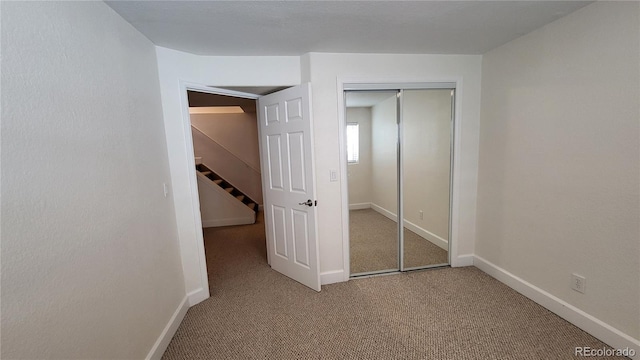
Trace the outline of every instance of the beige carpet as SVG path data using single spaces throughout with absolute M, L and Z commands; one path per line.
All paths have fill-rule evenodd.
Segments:
M 350 270 L 351 274 L 363 273 L 386 270 L 398 270 L 398 256 L 397 223 L 371 209 L 350 210 Z M 404 236 L 405 240 L 405 267 L 409 268 L 448 263 L 447 252 L 413 232 L 405 228 Z
M 256 225 L 206 229 L 205 239 L 212 297 L 190 309 L 162 359 L 441 359 L 571 359 L 576 345 L 601 348 L 604 344 L 473 267 L 452 269 L 446 268 L 362 279 L 325 286 L 317 293 L 270 269 L 266 262 L 264 231 L 262 221 Z

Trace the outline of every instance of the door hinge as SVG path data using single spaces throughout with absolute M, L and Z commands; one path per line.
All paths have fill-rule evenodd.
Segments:
M 316 200 L 315 199 L 314 206 L 317 206 L 318 201 Z

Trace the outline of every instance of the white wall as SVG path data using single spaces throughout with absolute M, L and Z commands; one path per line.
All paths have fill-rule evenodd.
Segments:
M 2 4 L 2 323 L 2 358 L 145 358 L 185 296 L 172 198 L 163 196 L 163 183 L 171 183 L 162 117 L 154 46 L 103 2 L 11 2 Z
M 638 225 L 640 214 L 640 144 L 639 140 L 640 58 L 640 5 L 636 2 L 600 2 L 588 6 L 544 27 L 485 54 L 483 60 L 482 112 L 476 254 L 492 263 L 635 338 L 640 340 L 640 231 Z M 586 277 L 586 294 L 581 294 L 570 289 L 570 275 L 575 272 Z
M 371 108 L 365 107 L 347 108 L 346 114 L 348 123 L 359 123 L 359 161 L 348 165 L 349 199 L 349 204 L 362 204 L 371 203 L 372 197 L 371 136 Z
M 372 136 L 372 203 L 376 206 L 380 207 L 394 214 L 397 214 L 398 192 L 398 171 L 397 148 L 398 141 L 396 96 L 395 93 L 391 93 L 389 98 L 377 104 L 371 108 L 372 120 L 372 128 L 371 132 Z
M 402 129 L 403 133 L 402 138 L 404 213 L 404 219 L 444 240 L 448 240 L 449 225 L 450 179 L 451 90 L 403 90 Z M 420 211 L 424 212 L 421 220 Z
M 212 86 L 278 86 L 295 85 L 300 83 L 300 57 L 211 56 L 199 56 L 156 46 L 164 119 L 175 206 L 175 210 L 186 289 L 192 305 L 208 297 L 208 292 L 202 234 L 199 222 L 200 216 L 198 207 L 194 204 L 191 189 L 196 186 L 195 179 L 189 176 L 194 165 L 193 154 L 187 152 L 187 139 L 189 128 L 185 129 L 183 116 L 181 98 L 180 81 Z
M 321 272 L 335 274 L 344 273 L 343 223 L 341 181 L 331 182 L 329 177 L 330 169 L 340 170 L 339 120 L 338 98 L 343 96 L 338 91 L 338 80 L 345 81 L 363 80 L 377 82 L 399 82 L 441 81 L 453 78 L 460 79 L 461 88 L 458 93 L 460 124 L 460 160 L 458 164 L 459 182 L 454 186 L 459 197 L 460 209 L 458 222 L 453 224 L 455 229 L 459 229 L 457 247 L 453 256 L 472 254 L 475 235 L 475 224 L 478 130 L 479 124 L 481 56 L 469 55 L 420 55 L 312 53 L 303 57 L 304 63 L 310 74 L 303 73 L 302 77 L 312 82 L 317 187 L 320 255 Z

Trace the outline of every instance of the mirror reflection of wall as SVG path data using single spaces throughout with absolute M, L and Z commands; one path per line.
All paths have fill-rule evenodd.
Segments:
M 345 96 L 350 230 L 350 263 L 352 276 L 448 265 L 450 209 L 451 150 L 453 90 L 449 89 L 424 89 L 418 90 L 369 91 L 347 91 Z M 398 225 L 399 208 L 403 218 Z M 402 175 L 399 170 L 399 159 L 402 164 Z

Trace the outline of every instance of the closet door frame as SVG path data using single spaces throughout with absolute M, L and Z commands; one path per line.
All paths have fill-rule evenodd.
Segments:
M 338 95 L 340 157 L 341 169 L 340 173 L 343 213 L 343 280 L 347 281 L 351 278 L 350 259 L 349 215 L 346 149 L 346 113 L 345 94 L 349 91 L 397 91 L 396 109 L 397 113 L 398 135 L 397 149 L 398 183 L 397 196 L 398 194 L 397 229 L 399 271 L 414 270 L 432 267 L 427 265 L 423 267 L 404 269 L 404 239 L 403 188 L 402 183 L 403 179 L 402 150 L 402 90 L 417 90 L 440 89 L 453 90 L 452 99 L 452 116 L 450 136 L 450 168 L 449 215 L 448 264 L 454 267 L 459 264 L 454 259 L 458 257 L 457 248 L 457 240 L 458 228 L 454 224 L 458 225 L 459 211 L 459 202 L 458 187 L 460 182 L 458 177 L 459 171 L 459 141 L 460 136 L 458 95 L 461 89 L 461 79 L 456 78 L 450 80 L 410 82 L 377 81 L 349 79 L 338 79 L 337 84 Z

